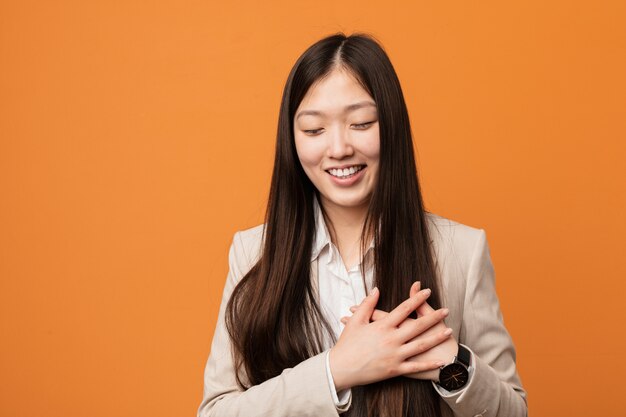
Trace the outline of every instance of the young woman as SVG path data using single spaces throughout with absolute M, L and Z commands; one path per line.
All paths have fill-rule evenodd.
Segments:
M 371 36 L 338 34 L 324 38 L 307 49 L 291 70 L 284 90 L 279 117 L 275 160 L 265 224 L 235 233 L 228 258 L 230 266 L 205 375 L 204 396 L 197 416 L 376 416 L 488 416 L 515 417 L 527 415 L 526 395 L 516 371 L 514 346 L 503 323 L 494 286 L 494 274 L 484 230 L 466 226 L 425 211 L 416 172 L 410 124 L 400 84 L 391 63 L 381 46 Z

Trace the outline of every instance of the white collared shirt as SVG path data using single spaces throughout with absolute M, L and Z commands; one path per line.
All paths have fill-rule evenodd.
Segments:
M 320 306 L 337 339 L 338 339 L 345 326 L 340 321 L 341 317 L 351 316 L 350 307 L 360 304 L 372 287 L 373 273 L 374 240 L 372 240 L 359 262 L 347 270 L 337 247 L 332 242 L 322 213 L 316 197 L 314 203 L 314 213 L 316 220 L 316 232 L 312 250 L 311 262 L 318 258 L 318 282 Z M 338 411 L 343 412 L 349 408 L 351 401 L 351 388 L 338 392 L 336 390 L 329 363 L 329 355 L 326 354 L 326 369 L 332 396 Z M 433 384 L 442 397 L 452 394 L 433 382 Z M 366 262 L 365 275 L 364 280 L 359 267 L 363 261 Z M 326 340 L 326 347 L 328 351 L 332 346 L 332 341 Z M 470 366 L 470 379 L 474 370 Z M 473 353 L 470 363 L 474 363 Z M 454 392 L 460 392 L 463 388 Z
M 360 303 L 372 287 L 373 273 L 371 258 L 373 254 L 374 241 L 372 240 L 364 255 L 359 262 L 347 270 L 336 245 L 332 243 L 323 215 L 316 197 L 314 203 L 314 210 L 316 221 L 316 230 L 312 253 L 311 262 L 318 258 L 318 286 L 320 305 L 323 314 L 330 325 L 337 339 L 343 330 L 344 326 L 340 321 L 341 317 L 353 315 L 349 308 Z M 349 408 L 351 397 L 351 389 L 336 392 L 334 381 L 330 370 L 329 355 L 326 354 L 326 369 L 332 396 L 338 411 L 343 412 Z M 364 280 L 360 270 L 360 266 L 363 259 L 368 263 Z M 332 341 L 326 339 L 326 349 L 332 348 Z
M 330 236 L 317 200 L 315 198 L 314 209 L 316 220 L 316 231 L 315 240 L 313 244 L 311 262 L 318 258 L 318 278 L 320 305 L 337 338 L 343 330 L 344 326 L 340 321 L 341 317 L 351 316 L 350 307 L 359 304 L 365 297 L 368 291 L 372 288 L 373 270 L 371 266 L 374 244 L 372 240 L 363 257 L 369 263 L 364 281 L 360 269 L 361 261 L 347 270 L 336 245 L 331 242 Z

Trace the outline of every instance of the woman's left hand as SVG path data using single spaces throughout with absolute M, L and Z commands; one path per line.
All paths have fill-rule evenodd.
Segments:
M 440 360 L 446 363 L 451 363 L 458 352 L 458 344 L 455 338 L 451 336 L 438 345 L 410 359 L 410 360 L 421 361 Z M 407 377 L 417 379 L 438 381 L 439 375 L 439 368 L 433 370 L 404 375 Z M 426 338 L 442 332 L 446 328 L 445 324 L 441 321 L 411 341 L 421 338 Z M 425 302 L 416 309 L 418 316 L 432 314 L 435 310 Z M 376 321 L 385 317 L 388 313 L 381 310 L 375 310 L 372 316 L 371 320 Z M 410 289 L 410 297 L 420 291 L 420 282 L 415 282 Z M 343 317 L 340 321 L 345 325 L 348 321 L 350 317 Z M 358 310 L 358 306 L 354 306 L 349 309 L 353 313 Z M 408 321 L 415 320 L 411 318 L 407 318 L 399 327 Z

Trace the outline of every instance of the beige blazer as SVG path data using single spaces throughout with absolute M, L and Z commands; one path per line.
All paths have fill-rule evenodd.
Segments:
M 514 345 L 504 325 L 495 288 L 495 277 L 484 230 L 474 228 L 431 214 L 427 214 L 428 224 L 435 251 L 443 298 L 443 305 L 451 309 L 445 323 L 453 330 L 453 336 L 472 351 L 475 359 L 473 375 L 470 382 L 462 392 L 441 398 L 440 404 L 443 416 L 481 416 L 522 417 L 527 415 L 526 395 L 516 370 Z M 224 323 L 225 307 L 235 285 L 252 267 L 260 256 L 263 224 L 253 228 L 235 233 L 229 253 L 229 271 L 226 281 L 210 353 L 205 370 L 203 399 L 198 411 L 198 417 L 218 416 L 237 417 L 273 416 L 314 417 L 337 416 L 325 367 L 325 352 L 316 355 L 264 382 L 243 391 L 236 385 L 230 342 Z M 315 259 L 312 263 L 311 278 L 317 282 Z

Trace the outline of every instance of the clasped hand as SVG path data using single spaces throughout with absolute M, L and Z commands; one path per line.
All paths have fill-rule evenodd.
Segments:
M 445 308 L 434 310 L 425 301 L 430 295 L 430 289 L 419 290 L 419 282 L 415 282 L 411 288 L 410 297 L 389 313 L 375 309 L 379 296 L 378 288 L 374 288 L 361 304 L 351 309 L 354 315 L 342 318 L 345 327 L 338 341 L 330 351 L 330 366 L 337 391 L 359 385 L 363 385 L 398 376 L 404 376 L 413 378 L 437 380 L 439 367 L 451 362 L 457 351 L 457 343 L 451 335 L 452 331 L 443 322 L 449 311 Z M 413 319 L 408 317 L 413 311 L 417 311 L 419 318 Z

